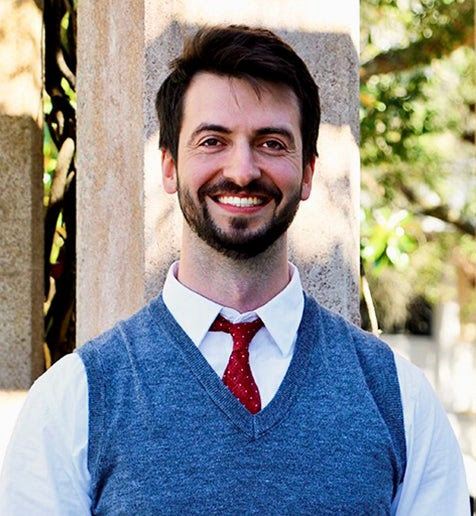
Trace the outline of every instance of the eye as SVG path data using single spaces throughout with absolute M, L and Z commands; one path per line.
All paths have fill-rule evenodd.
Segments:
M 200 146 L 209 147 L 214 147 L 222 145 L 221 141 L 218 139 L 214 137 L 209 137 L 200 142 Z
M 266 148 L 272 150 L 284 150 L 285 146 L 279 141 L 274 139 L 270 139 L 265 141 L 261 144 L 261 145 Z

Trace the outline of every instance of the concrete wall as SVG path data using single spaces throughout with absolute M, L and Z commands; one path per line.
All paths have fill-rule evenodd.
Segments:
M 159 291 L 170 262 L 178 257 L 181 217 L 175 200 L 163 192 L 160 179 L 160 156 L 158 150 L 158 130 L 154 107 L 155 94 L 167 73 L 169 61 L 180 52 L 184 38 L 205 23 L 242 23 L 265 26 L 276 31 L 292 44 L 308 64 L 320 87 L 322 103 L 322 126 L 319 144 L 319 159 L 313 196 L 303 206 L 291 231 L 290 244 L 292 259 L 301 268 L 304 285 L 326 305 L 356 320 L 358 316 L 358 45 L 359 10 L 357 0 L 336 0 L 330 4 L 312 0 L 259 2 L 242 0 L 233 2 L 180 0 L 133 2 L 118 0 L 114 3 L 83 0 L 79 4 L 78 129 L 78 328 L 78 344 L 109 327 L 119 318 L 129 315 Z
M 43 169 L 42 160 L 41 54 L 42 22 L 41 3 L 31 0 L 1 0 L 0 7 L 0 166 L 2 181 L 0 192 L 0 396 L 3 390 L 28 389 L 32 381 L 42 372 L 43 312 L 43 295 L 42 178 Z

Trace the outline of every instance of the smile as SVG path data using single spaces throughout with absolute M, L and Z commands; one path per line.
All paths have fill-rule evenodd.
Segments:
M 256 197 L 249 197 L 227 196 L 216 196 L 216 201 L 221 204 L 228 205 L 236 207 L 251 207 L 263 205 L 265 203 L 264 199 Z

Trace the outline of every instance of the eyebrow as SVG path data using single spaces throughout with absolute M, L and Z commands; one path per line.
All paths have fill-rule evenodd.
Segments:
M 284 127 L 276 126 L 270 126 L 268 127 L 263 127 L 256 130 L 256 135 L 259 136 L 271 134 L 277 134 L 287 138 L 292 144 L 296 143 L 294 137 L 291 131 Z M 216 132 L 224 134 L 231 134 L 232 130 L 224 126 L 217 124 L 206 123 L 202 123 L 191 133 L 190 141 L 196 138 L 200 133 L 209 131 Z
M 197 136 L 203 132 L 207 132 L 209 131 L 216 132 L 224 134 L 231 134 L 232 130 L 224 126 L 218 124 L 202 123 L 193 131 L 190 137 L 189 142 L 193 141 Z
M 269 126 L 271 127 L 267 127 L 259 128 L 256 132 L 257 136 L 272 134 L 277 134 L 282 136 L 286 138 L 293 144 L 295 143 L 295 140 L 293 135 L 291 131 L 290 131 L 284 127 L 279 127 Z

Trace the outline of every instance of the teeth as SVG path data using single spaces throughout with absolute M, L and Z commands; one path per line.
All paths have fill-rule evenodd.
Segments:
M 243 198 L 245 197 L 227 196 L 221 196 L 216 200 L 222 204 L 231 205 L 237 207 L 245 207 L 258 206 L 263 204 L 263 200 L 256 197 L 249 197 Z

